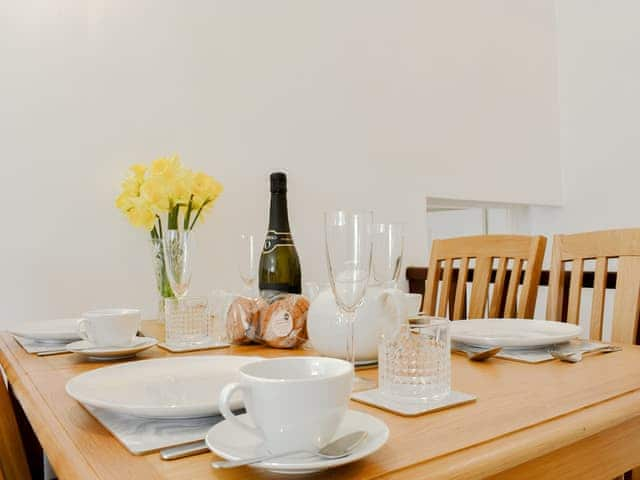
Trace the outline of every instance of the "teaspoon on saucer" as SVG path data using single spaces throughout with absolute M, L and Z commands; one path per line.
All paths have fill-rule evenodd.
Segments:
M 366 439 L 368 435 L 366 431 L 357 431 L 352 433 L 345 435 L 329 443 L 319 450 L 315 451 L 299 450 L 266 455 L 238 460 L 229 460 L 212 462 L 211 466 L 216 469 L 231 468 L 253 464 L 285 456 L 303 453 L 307 453 L 327 459 L 335 459 L 344 457 L 348 455 L 359 445 Z

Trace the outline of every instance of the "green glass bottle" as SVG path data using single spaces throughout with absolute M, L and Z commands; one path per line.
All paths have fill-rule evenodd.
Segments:
M 301 271 L 299 259 L 291 234 L 288 217 L 286 173 L 276 172 L 270 175 L 271 193 L 271 198 L 268 230 L 260 260 L 259 273 L 259 288 L 261 296 L 268 298 L 283 292 L 301 294 Z

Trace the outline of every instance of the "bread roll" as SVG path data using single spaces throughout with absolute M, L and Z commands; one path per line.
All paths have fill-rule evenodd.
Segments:
M 275 298 L 267 308 L 261 311 L 258 331 L 262 342 L 269 346 L 277 348 L 293 348 L 299 346 L 307 340 L 306 325 L 307 313 L 309 306 L 309 302 L 305 297 L 298 295 L 283 295 Z
M 255 331 L 258 325 L 260 314 L 257 303 L 254 299 L 243 297 L 237 297 L 231 304 L 227 312 L 226 321 L 226 330 L 230 341 L 235 344 L 244 344 L 251 343 L 255 338 Z

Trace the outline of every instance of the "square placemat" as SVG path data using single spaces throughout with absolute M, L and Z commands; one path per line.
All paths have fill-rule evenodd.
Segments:
M 163 342 L 158 344 L 157 346 L 163 349 L 173 353 L 180 353 L 204 350 L 223 348 L 229 347 L 231 345 L 228 343 L 216 341 L 209 342 L 192 346 L 187 346 L 183 347 L 168 345 Z
M 188 419 L 152 419 L 136 417 L 122 414 L 104 409 L 83 405 L 129 452 L 135 455 L 140 455 L 170 447 L 186 444 L 204 439 L 209 429 L 217 423 L 225 419 L 221 415 Z
M 30 339 L 25 338 L 13 335 L 15 340 L 23 349 L 29 353 L 42 354 L 40 353 L 57 352 L 61 351 L 67 353 L 66 349 L 66 345 L 71 342 L 40 342 L 36 340 Z
M 362 403 L 405 416 L 415 416 L 454 407 L 475 401 L 478 398 L 474 395 L 456 391 L 451 391 L 449 395 L 440 399 L 427 401 L 411 400 L 407 400 L 400 397 L 393 397 L 382 394 L 378 389 L 374 389 L 352 394 L 351 398 Z

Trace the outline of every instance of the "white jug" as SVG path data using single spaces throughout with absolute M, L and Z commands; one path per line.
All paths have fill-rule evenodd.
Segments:
M 354 327 L 355 333 L 355 353 L 357 361 L 367 361 L 376 360 L 379 336 L 388 328 L 393 328 L 398 322 L 407 320 L 408 316 L 418 313 L 421 303 L 421 294 L 408 294 L 396 289 L 385 289 L 375 286 L 368 286 L 363 305 L 358 309 Z M 345 324 L 339 320 L 338 309 L 333 294 L 330 288 L 319 289 L 316 284 L 306 284 L 305 292 L 312 301 L 308 312 L 307 325 L 309 339 L 313 348 L 323 355 L 339 358 L 345 358 L 347 329 Z

